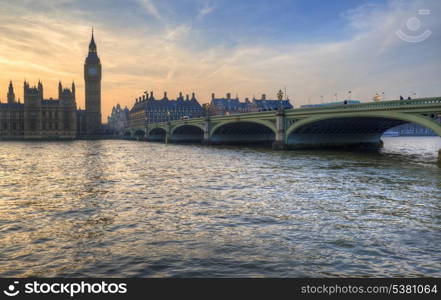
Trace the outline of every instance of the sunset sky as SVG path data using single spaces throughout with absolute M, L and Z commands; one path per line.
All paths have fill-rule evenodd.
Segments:
M 147 90 L 153 90 L 158 99 L 166 90 L 172 99 L 181 91 L 187 93 L 195 92 L 201 103 L 209 102 L 212 91 L 219 96 L 229 92 L 242 98 L 265 94 L 274 99 L 277 90 L 286 86 L 288 95 L 295 106 L 323 101 L 334 101 L 336 92 L 341 101 L 351 89 L 354 100 L 370 101 L 375 93 L 385 92 L 386 98 L 398 98 L 400 94 L 406 97 L 416 92 L 417 97 L 441 96 L 441 17 L 441 0 L 412 1 L 375 1 L 210 0 L 0 0 L 0 100 L 5 103 L 8 81 L 13 80 L 17 98 L 23 98 L 22 86 L 24 78 L 34 85 L 40 78 L 44 84 L 46 97 L 56 97 L 58 79 L 70 86 L 73 79 L 77 86 L 77 104 L 84 109 L 84 89 L 83 66 L 93 25 L 99 54 L 103 67 L 102 96 L 103 120 L 106 120 L 112 106 L 118 103 L 131 108 L 135 98 Z M 395 33 L 400 30 L 415 37 L 430 29 L 431 35 L 421 43 L 411 43 L 401 40 Z M 421 24 L 412 30 L 408 29 L 410 17 L 417 17 Z M 419 14 L 420 9 L 430 10 L 430 14 Z

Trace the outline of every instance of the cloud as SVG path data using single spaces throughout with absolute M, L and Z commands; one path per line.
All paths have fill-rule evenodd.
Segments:
M 161 21 L 164 21 L 164 18 L 159 12 L 153 1 L 154 0 L 138 0 L 139 3 L 144 10 L 150 15 Z
M 16 86 L 16 93 L 20 95 L 22 79 L 26 78 L 32 82 L 42 78 L 45 85 L 45 95 L 56 97 L 57 80 L 68 82 L 74 79 L 77 84 L 78 104 L 84 107 L 83 65 L 90 36 L 90 24 L 94 24 L 99 55 L 103 64 L 103 116 L 107 115 L 116 103 L 132 107 L 134 98 L 146 90 L 153 90 L 157 96 L 167 89 L 171 98 L 180 91 L 187 93 L 195 91 L 202 102 L 209 101 L 211 93 L 222 94 L 229 92 L 245 97 L 264 93 L 274 98 L 277 91 L 285 86 L 296 105 L 320 101 L 320 96 L 329 101 L 333 101 L 336 91 L 342 98 L 350 89 L 354 98 L 369 101 L 376 92 L 385 91 L 388 98 L 416 91 L 419 96 L 441 96 L 441 88 L 437 82 L 441 75 L 440 47 L 441 21 L 436 18 L 441 8 L 438 1 L 425 1 L 423 6 L 419 1 L 401 2 L 392 1 L 384 5 L 363 5 L 344 12 L 340 16 L 345 23 L 345 28 L 350 34 L 345 38 L 328 38 L 324 41 L 296 40 L 279 43 L 266 36 L 256 36 L 253 43 L 242 41 L 240 37 L 234 37 L 237 42 L 233 43 L 215 29 L 204 27 L 204 20 L 193 22 L 187 18 L 164 18 L 152 1 L 142 1 L 144 10 L 163 24 L 159 27 L 151 27 L 144 16 L 137 18 L 140 1 L 127 3 L 123 14 L 112 14 L 113 18 L 104 18 L 111 13 L 104 7 L 99 13 L 100 18 L 79 6 L 78 2 L 44 2 L 51 7 L 35 11 L 29 11 L 15 2 L 0 5 L 6 9 L 0 11 L 0 69 L 0 96 L 4 96 L 9 79 L 13 79 Z M 430 38 L 420 44 L 410 44 L 399 39 L 394 32 L 401 28 L 406 29 L 406 20 L 417 13 L 420 7 L 432 10 L 432 15 L 421 17 L 423 29 L 429 28 L 433 33 Z M 217 11 L 210 2 L 198 2 L 192 16 L 213 14 Z M 168 12 L 171 7 L 161 7 L 161 12 Z M 125 27 L 119 24 L 125 20 L 130 21 Z M 38 2 L 27 0 L 29 6 Z M 208 21 L 216 21 L 216 16 Z
M 203 4 L 205 5 L 200 9 L 199 10 L 196 18 L 197 20 L 201 20 L 203 18 L 207 15 L 211 13 L 215 10 L 215 7 L 211 1 L 207 1 Z
M 183 25 L 178 25 L 178 26 L 168 30 L 167 31 L 165 34 L 165 39 L 170 42 L 178 41 L 186 38 L 186 37 L 190 32 L 192 28 L 192 26 L 187 24 L 181 24 Z

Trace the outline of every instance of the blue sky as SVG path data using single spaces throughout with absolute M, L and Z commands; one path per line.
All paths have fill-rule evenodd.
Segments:
M 159 98 L 166 89 L 170 96 L 195 91 L 201 102 L 208 102 L 213 91 L 219 96 L 230 92 L 244 98 L 265 93 L 273 98 L 279 88 L 287 87 L 288 93 L 295 105 L 321 102 L 321 95 L 327 101 L 333 101 L 336 92 L 342 100 L 351 89 L 353 97 L 365 101 L 370 101 L 375 93 L 385 92 L 387 98 L 396 98 L 400 95 L 441 96 L 440 78 L 441 74 L 441 17 L 441 0 L 308 1 L 294 0 L 237 0 L 45 0 L 0 0 L 0 66 L 3 70 L 0 76 L 0 100 L 4 101 L 7 83 L 11 78 L 17 86 L 19 96 L 23 78 L 33 82 L 43 79 L 48 96 L 56 96 L 56 83 L 60 80 L 69 84 L 71 80 L 77 81 L 79 106 L 84 104 L 82 70 L 92 25 L 95 29 L 98 51 L 103 64 L 103 104 L 105 116 L 116 103 L 131 106 L 135 97 L 147 90 L 153 90 Z M 430 37 L 418 43 L 409 43 L 399 38 L 396 33 L 400 29 L 409 34 L 416 36 L 427 30 L 431 31 Z M 414 31 L 408 30 L 406 21 L 417 16 L 421 27 Z M 430 9 L 430 15 L 418 15 L 419 9 Z

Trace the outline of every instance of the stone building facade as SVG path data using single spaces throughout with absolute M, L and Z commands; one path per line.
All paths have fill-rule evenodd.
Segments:
M 209 107 L 209 111 L 210 115 L 225 115 L 252 112 L 266 111 L 279 109 L 279 105 L 284 109 L 289 109 L 293 108 L 289 100 L 290 99 L 281 100 L 277 100 L 267 99 L 265 94 L 261 95 L 261 99 L 257 99 L 253 97 L 251 101 L 249 98 L 245 98 L 245 102 L 241 102 L 238 97 L 234 98 L 231 98 L 231 94 L 227 92 L 226 97 L 222 98 L 216 98 L 213 92 L 211 101 Z
M 92 35 L 89 45 L 89 52 L 86 58 L 84 66 L 85 93 L 86 127 L 86 136 L 94 136 L 98 135 L 102 132 L 101 113 L 101 90 L 102 68 L 100 59 L 97 52 L 97 47 L 94 39 L 93 30 Z
M 9 85 L 7 97 L 7 103 L 0 104 L 0 139 L 7 139 L 72 139 L 76 137 L 77 131 L 75 89 L 75 85 L 73 82 L 71 89 L 63 88 L 60 81 L 58 88 L 58 99 L 44 99 L 44 93 L 43 84 L 39 81 L 37 86 L 31 86 L 25 81 L 23 86 L 24 92 L 24 103 L 16 101 L 12 81 Z
M 115 134 L 121 135 L 124 134 L 124 130 L 129 127 L 129 115 L 130 111 L 126 106 L 123 110 L 123 108 L 121 108 L 120 104 L 118 104 L 112 108 L 112 112 L 110 116 L 108 118 L 108 126 L 111 131 Z
M 6 103 L 0 103 L 0 139 L 72 139 L 78 137 L 85 137 L 96 136 L 101 134 L 101 63 L 97 53 L 97 49 L 92 32 L 92 36 L 89 45 L 89 52 L 84 64 L 85 96 L 86 110 L 77 110 L 75 90 L 75 85 L 73 82 L 71 88 L 63 88 L 61 81 L 58 86 L 58 99 L 45 99 L 43 85 L 40 80 L 36 86 L 32 86 L 25 80 L 23 87 L 23 103 L 16 99 L 14 88 L 12 82 L 9 83 Z
M 141 97 L 137 98 L 134 105 L 130 111 L 129 116 L 129 124 L 132 128 L 145 126 L 147 124 L 177 120 L 183 118 L 197 118 L 203 116 L 203 112 L 202 107 L 196 98 L 193 92 L 191 99 L 188 94 L 184 99 L 183 93 L 179 93 L 179 97 L 175 100 L 168 99 L 167 92 L 164 93 L 164 97 L 157 101 L 151 91 L 149 95 L 145 94 Z

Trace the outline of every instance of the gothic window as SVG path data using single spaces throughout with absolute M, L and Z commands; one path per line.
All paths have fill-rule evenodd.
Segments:
M 64 129 L 68 129 L 66 130 L 70 129 L 70 125 L 69 112 L 64 112 Z
M 34 111 L 30 113 L 31 117 L 30 126 L 31 130 L 33 130 L 37 129 L 37 113 Z

